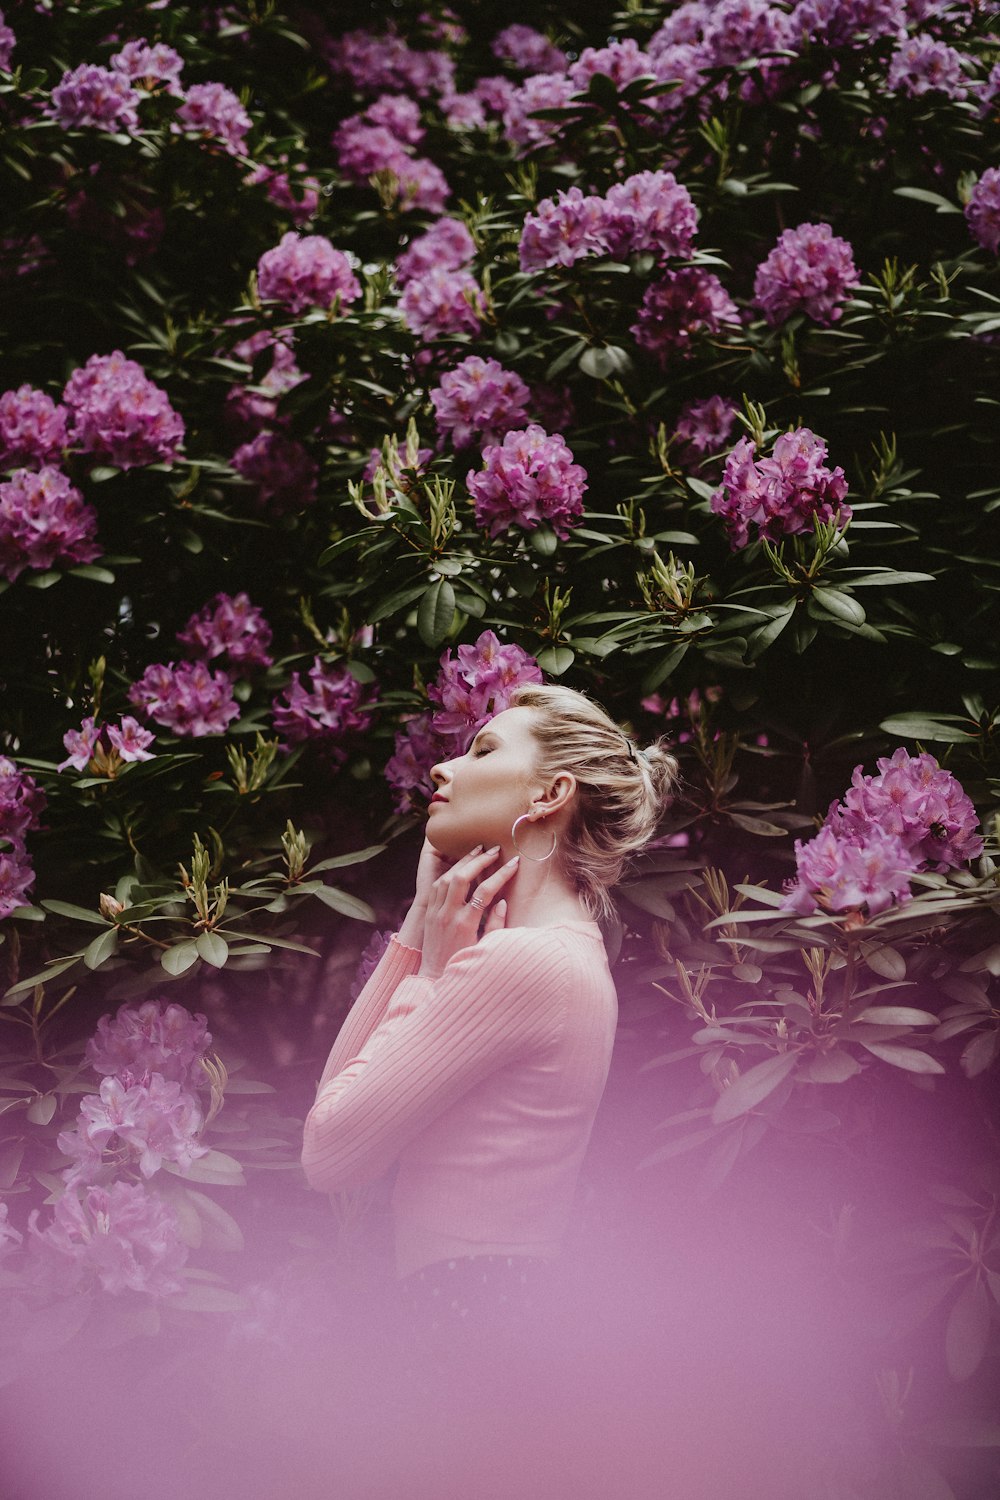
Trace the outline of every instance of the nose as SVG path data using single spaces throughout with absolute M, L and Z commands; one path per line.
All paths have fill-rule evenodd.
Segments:
M 432 767 L 429 774 L 432 781 L 435 787 L 439 788 L 447 782 L 450 774 L 448 762 L 439 762 Z

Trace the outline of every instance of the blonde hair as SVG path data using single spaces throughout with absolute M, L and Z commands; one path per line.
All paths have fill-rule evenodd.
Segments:
M 656 831 L 677 782 L 679 765 L 660 739 L 642 751 L 598 704 L 581 692 L 556 684 L 525 684 L 514 690 L 508 704 L 535 710 L 530 729 L 538 746 L 537 775 L 547 781 L 562 771 L 570 771 L 578 782 L 573 814 L 560 841 L 559 856 L 563 870 L 574 881 L 589 912 L 596 918 L 609 918 L 615 910 L 608 889 L 618 884 L 629 859 L 645 846 Z

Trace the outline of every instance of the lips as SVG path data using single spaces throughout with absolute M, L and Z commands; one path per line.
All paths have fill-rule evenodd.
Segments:
M 432 806 L 439 803 L 443 803 L 448 801 L 448 799 L 439 793 L 435 793 L 431 800 L 430 805 Z

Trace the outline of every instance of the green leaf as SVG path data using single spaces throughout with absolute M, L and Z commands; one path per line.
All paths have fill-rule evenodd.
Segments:
M 228 943 L 218 933 L 206 931 L 200 934 L 195 940 L 195 946 L 198 956 L 213 967 L 220 969 L 225 966 L 229 953 Z
M 341 914 L 360 921 L 372 922 L 376 921 L 376 914 L 369 904 L 357 897 L 332 886 L 324 886 L 314 893 L 319 900 Z
M 57 1106 L 57 1100 L 54 1094 L 50 1093 L 36 1097 L 26 1111 L 26 1118 L 34 1124 L 42 1126 L 47 1125 L 54 1116 Z
M 814 605 L 824 614 L 854 626 L 859 626 L 865 623 L 866 616 L 863 607 L 848 594 L 841 590 L 821 585 L 814 589 L 810 599 L 810 606 Z
M 536 659 L 541 670 L 555 676 L 561 676 L 572 664 L 575 659 L 575 652 L 568 647 L 553 646 L 542 650 Z
M 309 867 L 308 874 L 313 875 L 326 870 L 344 867 L 369 860 L 386 849 L 387 844 L 378 844 L 337 856 L 331 857 Z
M 838 1049 L 829 1052 L 818 1054 L 809 1063 L 805 1076 L 809 1082 L 820 1084 L 836 1084 L 844 1082 L 861 1071 L 859 1063 L 848 1053 Z
M 712 1123 L 720 1124 L 746 1113 L 754 1108 L 777 1089 L 796 1067 L 797 1059 L 792 1052 L 772 1057 L 752 1067 L 727 1087 L 716 1103 L 712 1112 Z
M 77 963 L 84 956 L 82 951 L 58 961 L 36 974 L 21 980 L 6 990 L 2 1005 L 18 1004 L 17 997 L 34 989 L 36 985 L 45 984 Z
M 98 912 L 75 905 L 57 900 L 50 900 L 46 899 L 40 903 L 43 908 L 50 913 L 101 926 L 106 929 L 108 925 L 106 919 Z
M 107 569 L 88 564 L 84 564 L 68 568 L 69 575 L 105 584 L 115 584 L 115 574 Z
M 879 726 L 884 732 L 905 738 L 950 743 L 966 742 L 977 737 L 969 719 L 956 715 L 931 713 L 924 711 L 912 711 L 894 715 L 880 722 Z
M 205 1156 L 197 1158 L 182 1172 L 173 1163 L 163 1162 L 163 1168 L 188 1181 L 195 1181 L 223 1186 L 245 1186 L 245 1179 L 242 1167 L 239 1161 L 225 1153 L 212 1149 Z
M 615 346 L 587 348 L 579 360 L 579 368 L 583 373 L 596 379 L 604 380 L 616 375 L 628 372 L 632 367 L 632 361 L 626 350 Z
M 895 195 L 913 200 L 927 203 L 935 206 L 938 213 L 946 213 L 957 214 L 962 212 L 961 208 L 951 201 L 939 194 L 926 189 L 911 187 L 898 187 L 894 189 Z
M 868 968 L 881 977 L 895 981 L 900 981 L 906 978 L 906 965 L 905 960 L 898 950 L 887 945 L 880 946 L 876 944 L 862 943 L 861 952 Z
M 745 659 L 749 662 L 756 661 L 773 643 L 793 618 L 796 605 L 791 603 L 765 625 L 750 635 Z
M 455 589 L 448 578 L 440 578 L 426 589 L 420 601 L 417 617 L 418 631 L 426 646 L 433 648 L 441 644 L 452 627 L 455 615 Z
M 882 1060 L 905 1071 L 921 1074 L 943 1074 L 947 1071 L 942 1064 L 928 1054 L 901 1044 L 897 1045 L 889 1042 L 861 1041 L 867 1050 Z
M 83 955 L 83 962 L 88 969 L 95 970 L 99 967 L 117 952 L 119 935 L 117 927 L 110 927 L 96 938 L 87 948 Z
M 870 1006 L 851 1019 L 871 1024 L 890 1026 L 900 1026 L 937 1025 L 938 1017 L 930 1012 L 905 1006 Z
M 243 1233 L 237 1221 L 223 1208 L 207 1195 L 188 1187 L 186 1197 L 195 1208 L 201 1220 L 203 1232 L 202 1243 L 206 1249 L 228 1252 L 239 1252 L 245 1248 Z
M 165 971 L 175 977 L 185 973 L 197 960 L 199 955 L 196 942 L 188 940 L 162 951 L 160 955 L 160 964 Z

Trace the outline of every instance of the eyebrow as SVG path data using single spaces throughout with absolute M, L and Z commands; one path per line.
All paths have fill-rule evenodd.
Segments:
M 495 731 L 488 727 L 484 727 L 475 736 L 469 747 L 470 751 L 482 739 L 491 738 L 498 743 L 503 743 L 500 737 Z

